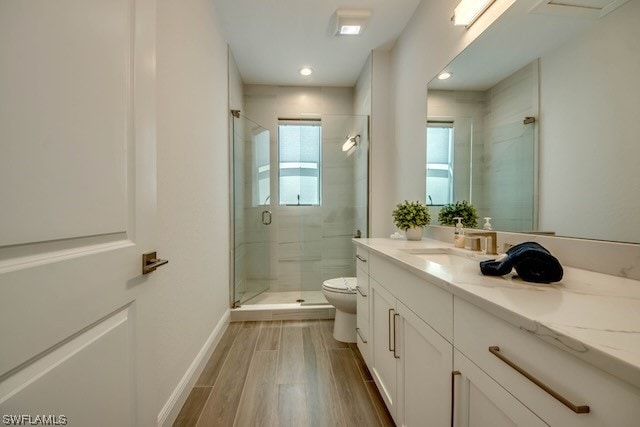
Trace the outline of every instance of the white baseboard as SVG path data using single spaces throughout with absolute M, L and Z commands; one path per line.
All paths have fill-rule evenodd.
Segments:
M 157 423 L 159 427 L 171 426 L 177 417 L 180 411 L 197 380 L 220 340 L 229 322 L 230 316 L 230 310 L 227 310 L 214 329 L 174 390 L 158 415 L 157 419 Z

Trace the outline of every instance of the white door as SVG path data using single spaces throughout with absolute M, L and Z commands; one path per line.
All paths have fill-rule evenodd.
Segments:
M 0 414 L 6 417 L 23 416 L 32 422 L 45 419 L 80 426 L 155 425 L 152 387 L 153 317 L 145 304 L 145 295 L 152 287 L 154 274 L 141 275 L 141 253 L 154 250 L 152 238 L 155 218 L 155 3 L 149 0 L 1 0 L 0 5 Z
M 398 312 L 400 316 L 398 322 L 398 345 L 400 349 L 398 384 L 398 414 L 399 424 L 403 426 L 420 426 L 425 424 L 427 419 L 429 425 L 440 426 L 450 425 L 451 411 L 451 375 L 453 360 L 453 346 L 414 313 L 403 304 L 398 302 Z

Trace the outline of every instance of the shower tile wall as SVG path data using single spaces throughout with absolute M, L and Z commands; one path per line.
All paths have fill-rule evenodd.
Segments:
M 497 84 L 487 91 L 486 96 L 484 125 L 485 131 L 484 160 L 484 174 L 485 190 L 483 199 L 485 208 L 490 212 L 494 228 L 503 231 L 531 231 L 535 229 L 534 218 L 534 133 L 535 125 L 523 125 L 523 119 L 528 116 L 538 117 L 538 62 L 534 61 Z
M 277 174 L 271 173 L 271 204 L 267 206 L 254 206 L 250 203 L 245 204 L 246 238 L 246 249 L 245 266 L 248 283 L 267 283 L 271 292 L 320 290 L 322 281 L 334 277 L 355 275 L 354 255 L 351 239 L 355 230 L 356 182 L 354 175 L 355 155 L 347 156 L 341 149 L 347 135 L 360 130 L 358 126 L 366 126 L 366 118 L 352 118 L 353 92 L 351 88 L 313 88 L 248 85 L 244 87 L 246 116 L 270 130 L 272 166 L 275 166 L 278 118 L 320 118 L 320 114 L 343 115 L 350 117 L 323 117 L 322 128 L 322 206 L 277 206 Z M 245 146 L 245 198 L 253 191 L 251 171 L 253 161 L 252 150 Z M 272 210 L 272 225 L 264 226 L 261 222 L 261 212 L 267 209 Z

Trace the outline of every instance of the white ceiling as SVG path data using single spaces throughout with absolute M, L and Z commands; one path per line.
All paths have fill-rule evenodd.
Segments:
M 299 85 L 310 86 L 354 86 L 368 56 L 373 49 L 388 46 L 395 41 L 410 19 L 421 0 L 219 0 L 214 1 L 224 32 L 245 84 Z M 363 8 L 372 9 L 372 16 L 364 33 L 359 36 L 334 36 L 335 13 L 338 8 L 356 9 Z M 314 71 L 310 77 L 304 77 L 299 74 L 299 68 L 310 66 Z

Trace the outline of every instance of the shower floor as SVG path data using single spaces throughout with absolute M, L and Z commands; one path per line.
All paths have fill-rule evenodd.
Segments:
M 283 320 L 328 319 L 335 318 L 335 310 L 333 306 L 328 303 L 321 291 L 304 291 L 276 292 L 266 291 L 248 300 L 236 308 L 231 309 L 230 317 L 231 321 L 260 321 Z M 297 302 L 302 299 L 305 302 Z
M 295 306 L 318 305 L 327 305 L 329 304 L 321 291 L 299 291 L 277 292 L 266 291 L 255 296 L 243 303 L 242 306 L 250 305 L 273 304 L 292 304 Z

